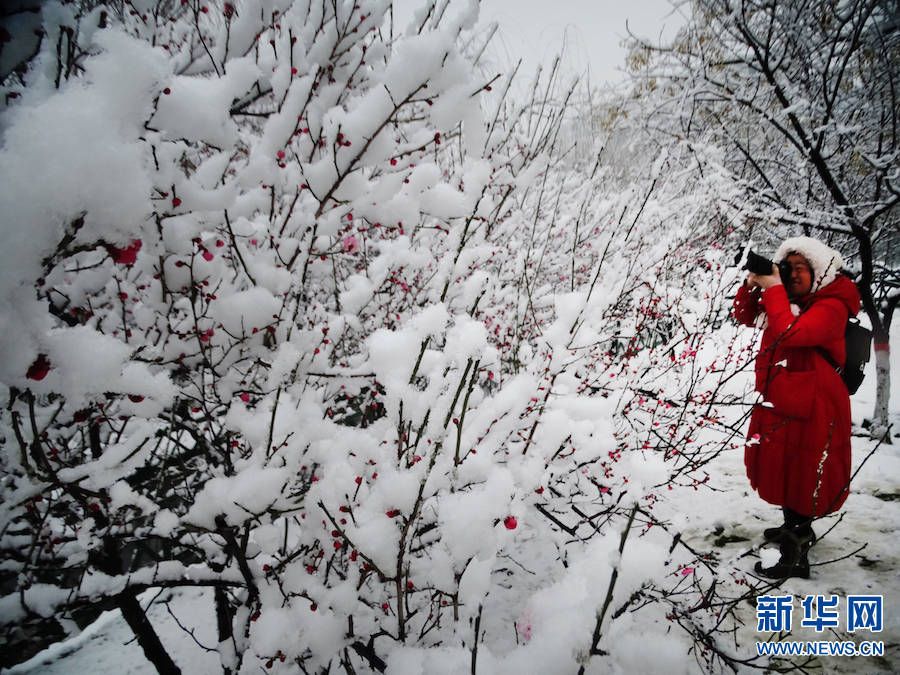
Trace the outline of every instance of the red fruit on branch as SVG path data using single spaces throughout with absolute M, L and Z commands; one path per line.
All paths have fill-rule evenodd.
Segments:
M 513 516 L 507 516 L 504 521 L 504 525 L 507 529 L 512 530 L 517 527 L 517 519 Z
M 172 206 L 176 208 L 181 205 L 182 202 L 179 198 L 175 197 L 172 200 Z
M 26 377 L 31 380 L 40 381 L 48 374 L 51 365 L 45 354 L 39 354 L 33 363 L 29 367 L 26 373 Z

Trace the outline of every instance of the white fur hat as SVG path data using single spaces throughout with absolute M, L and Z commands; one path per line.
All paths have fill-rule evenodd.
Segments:
M 839 271 L 843 266 L 843 260 L 841 254 L 820 241 L 809 237 L 801 236 L 786 239 L 780 246 L 774 256 L 774 262 L 779 263 L 792 253 L 799 253 L 812 265 L 813 281 L 812 293 L 836 280 Z

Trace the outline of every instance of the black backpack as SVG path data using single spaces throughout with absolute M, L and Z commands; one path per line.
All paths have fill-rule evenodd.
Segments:
M 842 369 L 835 360 L 821 347 L 815 347 L 819 352 L 841 377 L 847 388 L 849 394 L 855 394 L 864 379 L 864 369 L 871 355 L 872 332 L 860 324 L 856 317 L 848 319 L 845 329 L 845 340 L 846 358 L 845 365 Z

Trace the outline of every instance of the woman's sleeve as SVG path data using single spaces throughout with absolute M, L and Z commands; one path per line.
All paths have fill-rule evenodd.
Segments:
M 810 308 L 797 316 L 793 315 L 784 285 L 776 285 L 763 292 L 764 304 L 769 326 L 779 344 L 790 347 L 808 347 L 825 345 L 843 336 L 848 315 L 846 307 L 836 298 L 826 298 L 812 304 Z
M 733 315 L 741 324 L 748 326 L 754 326 L 756 318 L 762 310 L 760 303 L 760 294 L 758 290 L 753 290 L 742 284 L 738 290 L 734 300 Z

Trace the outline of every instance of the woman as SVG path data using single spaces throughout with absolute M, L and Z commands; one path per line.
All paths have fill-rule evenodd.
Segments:
M 756 388 L 762 396 L 751 417 L 744 460 L 750 482 L 761 498 L 784 509 L 784 525 L 764 531 L 765 539 L 779 542 L 781 557 L 775 565 L 766 568 L 757 562 L 756 572 L 770 578 L 809 577 L 807 553 L 816 538 L 811 526 L 812 519 L 838 510 L 847 497 L 850 474 L 850 397 L 840 376 L 819 351 L 823 349 L 842 367 L 845 361 L 844 331 L 848 317 L 857 315 L 861 302 L 854 282 L 838 273 L 844 263 L 839 253 L 817 240 L 805 236 L 785 240 L 774 256 L 776 264 L 786 260 L 792 268 L 784 286 L 776 266 L 770 276 L 750 273 L 735 297 L 734 315 L 742 324 L 764 328 L 755 368 Z

